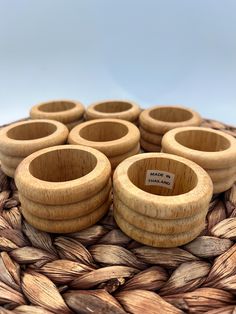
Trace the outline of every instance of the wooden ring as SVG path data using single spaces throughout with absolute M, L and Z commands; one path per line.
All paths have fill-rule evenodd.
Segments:
M 137 145 L 132 149 L 126 153 L 124 154 L 112 157 L 109 157 L 109 160 L 111 164 L 112 169 L 116 168 L 122 161 L 131 156 L 138 154 L 140 151 L 140 145 L 138 142 Z
M 107 157 L 111 157 L 123 154 L 129 151 L 135 147 L 139 141 L 140 137 L 140 133 L 138 129 L 135 125 L 128 121 L 115 119 L 98 119 L 96 120 L 88 121 L 81 124 L 72 129 L 69 134 L 68 141 L 71 144 L 75 144 L 82 145 L 95 148 L 104 153 Z
M 213 182 L 213 193 L 216 194 L 221 193 L 231 188 L 236 180 L 236 175 L 235 175 L 230 178 L 223 180 L 215 182 Z
M 202 209 L 204 209 L 208 206 L 212 196 L 213 186 L 211 179 L 204 169 L 191 161 L 181 157 L 173 155 L 161 153 L 147 153 L 133 156 L 123 161 L 116 169 L 113 178 L 113 189 L 114 193 L 126 206 L 140 214 L 155 218 L 164 219 L 172 219 L 188 217 L 194 215 Z M 164 175 L 161 185 L 157 182 L 156 178 L 158 174 Z M 153 183 L 150 179 L 155 180 L 154 185 L 148 185 Z M 167 175 L 170 177 L 168 180 Z
M 176 234 L 175 235 L 171 234 L 165 235 L 152 233 L 136 227 L 130 224 L 125 220 L 121 216 L 114 208 L 114 216 L 117 223 L 121 230 L 127 235 L 131 238 L 137 241 L 146 245 L 157 247 L 175 247 L 186 244 L 196 238 L 201 232 L 204 228 L 205 224 L 200 224 L 190 231 Z
M 186 127 L 184 128 L 180 128 L 174 129 L 170 131 L 163 136 L 162 143 L 162 148 L 164 152 L 173 154 L 181 156 L 189 159 L 195 162 L 201 166 L 205 169 L 220 169 L 225 168 L 232 167 L 236 166 L 236 139 L 230 135 L 223 132 L 207 128 L 197 127 Z
M 76 232 L 85 229 L 94 224 L 103 217 L 108 210 L 111 203 L 111 199 L 109 197 L 100 207 L 89 214 L 76 218 L 63 220 L 63 221 L 45 219 L 37 217 L 33 215 L 25 209 L 21 208 L 22 213 L 26 220 L 34 227 L 38 229 L 46 232 L 57 233 L 67 233 Z
M 49 120 L 29 120 L 21 122 L 15 123 L 5 127 L 0 130 L 0 151 L 6 155 L 17 157 L 25 157 L 34 152 L 47 147 L 63 144 L 66 142 L 68 135 L 68 130 L 65 125 L 57 121 Z
M 168 131 L 172 129 L 177 127 L 192 126 L 198 126 L 201 124 L 202 120 L 199 114 L 191 109 L 180 106 L 155 106 L 151 108 L 144 110 L 140 115 L 139 120 L 140 124 L 144 129 L 153 133 L 164 134 Z
M 84 122 L 84 118 L 82 118 L 82 119 L 74 121 L 75 122 L 67 123 L 66 126 L 70 132 L 70 130 L 71 130 L 76 126 Z
M 21 194 L 19 194 L 19 198 L 22 206 L 28 212 L 37 217 L 52 220 L 50 219 L 56 220 L 60 220 L 76 218 L 86 215 L 92 212 L 103 204 L 107 199 L 110 193 L 111 189 L 111 178 L 109 181 L 98 193 L 91 197 L 82 201 L 76 203 L 65 205 L 47 205 L 33 202 Z
M 194 229 L 196 225 L 203 224 L 205 220 L 208 209 L 208 207 L 202 210 L 193 216 L 188 217 L 180 219 L 157 219 L 142 215 L 134 211 L 128 207 L 119 199 L 114 195 L 113 200 L 113 205 L 115 209 L 124 220 L 138 228 L 145 230 L 149 232 L 160 234 L 173 234 L 182 233 Z
M 88 107 L 86 111 L 86 117 L 88 120 L 97 119 L 111 118 L 112 119 L 121 119 L 133 122 L 138 119 L 139 115 L 141 111 L 139 105 L 133 102 L 124 100 L 105 100 L 107 101 L 102 101 L 94 103 L 89 106 Z
M 105 155 L 95 149 L 83 146 L 75 145 L 63 145 L 44 149 L 34 153 L 27 157 L 21 162 L 16 171 L 15 180 L 19 192 L 26 197 L 34 202 L 51 205 L 59 205 L 70 204 L 78 202 L 88 198 L 98 193 L 108 181 L 111 173 L 111 166 L 109 161 Z
M 214 183 L 220 181 L 224 180 L 228 178 L 231 178 L 236 175 L 236 166 L 232 167 L 219 169 L 205 169 L 211 178 Z
M 30 117 L 33 119 L 46 119 L 55 120 L 64 123 L 69 123 L 73 122 L 82 118 L 84 112 L 84 108 L 82 104 L 81 103 L 77 101 L 67 100 L 55 100 L 53 101 L 43 102 L 36 105 L 32 107 L 30 113 Z
M 3 164 L 10 168 L 14 168 L 15 169 L 23 159 L 23 157 L 15 157 L 6 155 L 0 151 L 0 159 L 2 163 Z
M 144 140 L 143 138 L 140 138 L 140 142 L 141 146 L 145 151 L 150 152 L 160 152 L 161 150 L 161 146 L 153 144 Z
M 161 143 L 163 135 L 149 132 L 150 131 L 147 131 L 140 126 L 139 128 L 141 137 L 143 140 L 152 144 L 154 144 L 160 146 L 161 146 Z
M 8 176 L 12 178 L 14 178 L 15 174 L 15 170 L 17 169 L 10 167 L 9 168 L 6 164 L 2 163 L 1 166 L 2 171 Z

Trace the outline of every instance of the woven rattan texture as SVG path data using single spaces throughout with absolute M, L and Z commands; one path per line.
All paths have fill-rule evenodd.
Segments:
M 54 235 L 38 231 L 25 222 L 21 214 L 18 193 L 13 180 L 6 177 L 0 170 L 0 313 L 55 313 L 59 314 L 68 313 L 111 313 L 116 314 L 127 313 L 144 314 L 189 313 L 236 314 L 236 185 L 224 193 L 214 196 L 210 205 L 206 222 L 206 228 L 198 238 L 184 247 L 169 249 L 163 249 L 153 248 L 139 244 L 123 234 L 114 221 L 111 210 L 99 223 L 83 231 L 72 234 L 62 235 Z M 215 121 L 206 120 L 202 125 L 226 132 L 236 137 L 236 129 Z

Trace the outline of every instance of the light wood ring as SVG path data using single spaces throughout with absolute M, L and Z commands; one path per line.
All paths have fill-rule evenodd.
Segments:
M 148 142 L 141 138 L 140 141 L 141 146 L 145 151 L 150 152 L 160 152 L 161 150 L 161 146 L 153 144 L 149 142 Z
M 225 180 L 220 181 L 216 182 L 213 182 L 213 186 L 214 188 L 213 192 L 216 194 L 223 192 L 231 188 L 236 180 L 236 175 L 234 175 L 234 176 Z
M 86 215 L 92 212 L 97 208 L 101 206 L 107 199 L 111 191 L 111 178 L 108 183 L 98 193 L 91 197 L 82 201 L 76 203 L 65 205 L 46 205 L 34 202 L 28 199 L 20 193 L 19 197 L 21 204 L 21 206 L 27 210 L 31 214 L 40 218 L 58 220 L 70 219 L 75 218 Z
M 68 135 L 68 130 L 65 125 L 57 121 L 49 120 L 28 120 L 12 124 L 1 129 L 0 132 L 0 151 L 6 155 L 17 157 L 25 157 L 34 152 L 44 148 L 58 145 L 63 144 L 66 142 Z
M 125 205 L 119 198 L 114 195 L 113 200 L 114 208 L 120 215 L 124 220 L 138 228 L 145 230 L 149 232 L 160 234 L 174 234 L 181 233 L 195 229 L 196 225 L 203 224 L 205 220 L 208 209 L 208 207 L 202 210 L 193 216 L 188 217 L 180 219 L 157 219 L 142 215 L 136 212 Z
M 135 125 L 128 121 L 115 119 L 98 119 L 96 120 L 88 121 L 81 124 L 72 129 L 69 134 L 68 141 L 71 144 L 75 144 L 82 145 L 95 148 L 104 153 L 107 157 L 111 157 L 119 155 L 124 154 L 132 149 L 136 146 L 139 141 L 140 137 L 140 133 L 138 129 Z
M 236 166 L 232 167 L 219 169 L 205 169 L 211 178 L 213 182 L 216 182 L 227 179 L 227 178 L 231 178 L 236 175 Z
M 172 129 L 177 127 L 192 126 L 198 126 L 202 123 L 202 119 L 198 113 L 189 108 L 186 108 L 182 106 L 154 106 L 154 107 L 142 111 L 140 115 L 139 120 L 140 124 L 144 129 L 153 133 L 164 134 L 168 131 Z
M 89 106 L 88 107 L 86 111 L 86 116 L 88 120 L 97 119 L 111 118 L 114 119 L 121 119 L 133 122 L 138 119 L 139 115 L 141 111 L 139 105 L 133 102 L 125 100 L 104 100 L 106 101 L 102 101 L 94 103 Z
M 13 168 L 17 168 L 17 167 L 19 164 L 24 158 L 22 157 L 15 157 L 6 155 L 0 151 L 0 158 L 1 162 L 7 166 L 8 167 Z
M 143 140 L 152 144 L 159 145 L 157 146 L 161 146 L 161 143 L 163 135 L 149 132 L 150 131 L 147 131 L 143 128 L 140 126 L 139 128 L 141 137 Z
M 132 225 L 122 218 L 120 214 L 114 208 L 114 216 L 117 223 L 121 230 L 127 235 L 131 238 L 137 241 L 146 245 L 157 247 L 175 247 L 183 245 L 191 241 L 197 237 L 201 232 L 204 228 L 205 224 L 200 224 L 190 231 L 173 235 L 173 234 L 166 235 L 153 233 L 143 230 Z
M 2 171 L 8 176 L 14 178 L 15 174 L 15 170 L 17 169 L 9 167 L 3 163 L 2 162 L 1 167 Z
M 63 99 L 61 100 L 54 100 L 40 103 L 32 107 L 30 113 L 30 117 L 33 119 L 46 119 L 55 120 L 64 123 L 70 123 L 81 119 L 83 115 L 84 111 L 84 109 L 83 105 L 79 102 L 70 100 Z
M 213 186 L 211 179 L 204 169 L 191 161 L 181 157 L 173 155 L 161 153 L 147 153 L 133 156 L 123 161 L 116 169 L 113 178 L 113 192 L 126 206 L 140 214 L 155 218 L 164 219 L 172 219 L 188 217 L 194 215 L 202 209 L 204 209 L 208 206 L 212 196 Z M 158 186 L 145 186 L 145 177 L 147 169 L 152 170 L 159 170 L 173 173 L 176 177 L 174 182 L 173 189 L 161 188 Z M 133 181 L 138 182 L 134 180 L 139 180 L 139 185 L 144 185 L 139 188 Z
M 110 177 L 111 173 L 111 166 L 109 161 L 105 155 L 95 149 L 83 146 L 75 145 L 62 145 L 41 150 L 32 154 L 23 160 L 18 167 L 15 176 L 15 181 L 20 193 L 29 199 L 35 202 L 51 205 L 62 205 L 75 203 L 91 197 L 99 192 L 104 186 Z
M 162 148 L 164 152 L 173 154 L 181 156 L 189 159 L 195 162 L 201 166 L 205 169 L 219 169 L 232 167 L 236 166 L 236 139 L 230 135 L 226 134 L 226 133 L 208 128 L 196 127 L 187 127 L 183 128 L 178 128 L 170 131 L 163 136 L 162 143 Z
M 111 199 L 109 197 L 100 207 L 89 214 L 76 218 L 70 219 L 66 219 L 62 221 L 54 220 L 50 220 L 37 217 L 33 215 L 25 209 L 21 208 L 22 213 L 26 220 L 34 227 L 38 229 L 46 232 L 57 233 L 68 233 L 80 231 L 93 225 L 105 215 L 109 208 L 111 203 Z
M 70 123 L 67 123 L 66 126 L 70 132 L 70 130 L 71 130 L 76 126 L 84 122 L 84 118 L 82 118 L 82 119 L 74 121 Z
M 131 156 L 138 154 L 140 151 L 140 145 L 138 142 L 137 145 L 132 149 L 126 153 L 124 154 L 112 157 L 109 157 L 109 160 L 111 164 L 112 169 L 116 168 L 122 161 Z

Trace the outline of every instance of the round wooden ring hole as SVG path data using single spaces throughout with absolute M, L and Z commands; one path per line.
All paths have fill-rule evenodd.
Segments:
M 193 119 L 193 114 L 188 110 L 183 108 L 165 107 L 157 107 L 159 108 L 155 108 L 149 112 L 150 117 L 156 120 L 162 121 L 165 122 L 183 122 L 191 119 L 192 117 Z
M 77 150 L 68 148 L 68 149 L 59 150 L 55 150 L 47 152 L 41 155 L 32 160 L 29 166 L 29 170 L 32 176 L 43 181 L 54 182 L 64 182 L 74 180 L 82 177 L 86 175 L 92 171 L 95 167 L 97 163 L 96 157 L 90 152 L 81 150 Z
M 102 102 L 94 106 L 94 110 L 95 110 L 102 113 L 117 113 L 126 111 L 131 109 L 132 108 L 132 104 L 128 102 L 122 101 L 108 101 L 106 102 Z
M 180 144 L 188 148 L 195 150 L 207 152 L 216 152 L 223 151 L 229 148 L 230 144 L 229 140 L 222 135 L 213 132 L 209 132 L 206 130 L 200 130 L 202 129 L 196 130 L 187 130 L 179 131 L 179 132 L 175 134 L 175 140 Z
M 44 103 L 40 105 L 39 104 L 38 110 L 39 110 L 46 113 L 52 113 L 61 112 L 65 111 L 70 110 L 76 107 L 76 105 L 74 102 L 66 101 L 57 101 L 53 102 L 50 102 Z
M 48 122 L 40 121 L 39 122 L 33 121 L 28 121 L 27 123 L 15 126 L 8 130 L 6 134 L 8 138 L 15 140 L 21 140 L 25 141 L 26 140 L 33 140 L 45 137 L 50 135 L 54 133 L 57 129 L 56 125 L 52 123 Z
M 128 169 L 127 175 L 129 179 L 135 186 L 144 191 L 153 194 L 163 196 L 172 196 L 184 194 L 194 189 L 197 184 L 198 180 L 196 173 L 187 165 L 179 161 L 167 158 L 159 157 L 142 159 L 138 160 L 131 165 Z M 147 172 L 147 170 L 152 170 L 152 169 L 158 169 L 158 172 L 166 172 L 174 174 L 174 182 L 172 188 L 168 188 L 168 181 L 170 184 L 170 181 L 161 176 L 153 175 L 151 179 L 156 180 L 152 185 L 147 185 L 145 180 Z M 164 186 L 155 185 L 158 180 L 164 182 Z M 156 171 L 153 170 L 153 174 Z

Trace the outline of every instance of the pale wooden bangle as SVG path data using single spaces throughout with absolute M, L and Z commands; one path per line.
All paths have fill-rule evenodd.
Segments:
M 213 183 L 214 190 L 213 190 L 215 194 L 223 192 L 231 188 L 236 180 L 236 175 L 235 175 L 230 178 L 226 178 L 226 179 L 220 181 L 214 182 Z
M 65 125 L 59 122 L 51 120 L 29 120 L 21 122 L 15 123 L 5 127 L 0 130 L 0 149 L 3 154 L 15 157 L 25 157 L 34 152 L 40 150 L 40 149 L 65 143 L 67 139 L 68 134 L 68 130 Z
M 156 106 L 149 109 L 144 110 L 140 115 L 139 120 L 141 126 L 146 130 L 153 133 L 164 134 L 168 131 L 172 129 L 177 127 L 192 126 L 198 126 L 202 123 L 202 119 L 199 114 L 191 109 L 180 106 Z
M 216 182 L 227 179 L 227 178 L 231 178 L 235 176 L 236 176 L 236 168 L 235 166 L 233 167 L 218 169 L 205 169 L 211 178 L 213 182 Z
M 63 205 L 47 205 L 33 202 L 21 194 L 19 194 L 19 198 L 21 202 L 21 206 L 31 214 L 37 217 L 45 219 L 61 220 L 68 219 L 77 218 L 86 215 L 90 213 L 102 205 L 107 199 L 110 193 L 111 189 L 111 179 L 107 182 L 104 187 L 96 194 L 82 201 L 76 203 Z
M 135 125 L 128 121 L 115 119 L 98 119 L 96 120 L 88 121 L 81 124 L 72 129 L 69 134 L 68 141 L 71 144 L 75 144 L 82 145 L 95 148 L 104 153 L 107 157 L 111 157 L 119 155 L 124 154 L 132 149 L 136 146 L 139 141 L 140 137 L 140 133 L 138 129 Z
M 89 227 L 94 224 L 103 217 L 108 210 L 111 204 L 111 200 L 109 197 L 100 207 L 87 215 L 82 216 L 77 218 L 70 219 L 66 219 L 62 221 L 45 219 L 37 217 L 33 215 L 25 209 L 21 208 L 22 213 L 26 220 L 34 227 L 38 229 L 46 232 L 59 233 L 67 233 L 76 232 Z
M 173 154 L 181 156 L 189 159 L 195 162 L 201 166 L 205 169 L 220 169 L 225 168 L 232 167 L 236 166 L 236 139 L 230 135 L 223 132 L 207 128 L 195 127 L 187 127 L 183 128 L 178 128 L 170 131 L 163 136 L 162 143 L 162 148 L 164 152 Z
M 33 119 L 47 119 L 56 120 L 63 123 L 69 123 L 73 122 L 82 118 L 84 112 L 84 108 L 82 104 L 81 103 L 77 101 L 67 100 L 52 100 L 54 101 L 43 102 L 36 105 L 32 107 L 30 113 L 30 117 Z
M 141 111 L 139 105 L 133 102 L 124 100 L 107 100 L 105 101 L 97 102 L 92 104 L 87 108 L 86 112 L 86 116 L 87 120 L 98 119 L 108 118 L 117 119 L 121 119 L 133 122 L 137 120 Z
M 130 237 L 135 240 L 146 245 L 157 247 L 175 247 L 186 244 L 196 238 L 201 232 L 205 226 L 204 222 L 203 224 L 196 225 L 196 227 L 190 231 L 176 234 L 175 235 L 171 234 L 167 235 L 153 233 L 143 230 L 132 225 L 122 218 L 120 214 L 114 209 L 114 216 L 117 223 L 121 230 Z
M 19 164 L 24 158 L 22 157 L 17 157 L 6 155 L 0 151 L 0 159 L 2 163 L 6 166 L 10 168 L 12 168 L 16 169 Z
M 141 138 L 140 141 L 141 146 L 145 151 L 150 152 L 159 152 L 161 151 L 161 147 L 160 145 L 156 145 L 148 142 Z
M 2 171 L 8 176 L 14 178 L 16 169 L 11 167 L 8 167 L 6 164 L 2 163 L 1 166 Z
M 138 228 L 145 230 L 149 232 L 160 234 L 173 234 L 182 233 L 193 229 L 199 224 L 204 224 L 208 208 L 202 209 L 194 215 L 189 217 L 177 219 L 159 219 L 151 218 L 147 216 L 139 214 L 125 205 L 119 198 L 114 195 L 113 200 L 113 205 L 115 209 L 124 220 Z
M 161 153 L 147 153 L 133 156 L 123 161 L 116 169 L 113 178 L 113 191 L 124 204 L 136 212 L 150 217 L 162 219 L 172 219 L 188 217 L 194 215 L 199 211 L 206 208 L 209 204 L 213 190 L 213 185 L 211 179 L 204 169 L 193 162 L 182 157 Z M 172 177 L 173 189 L 154 185 L 146 185 L 146 179 L 149 179 L 147 170 L 151 170 L 152 173 L 156 171 L 167 172 L 176 177 Z
M 82 119 L 74 121 L 70 123 L 67 123 L 66 126 L 70 132 L 70 130 L 71 130 L 78 125 L 84 122 L 84 118 L 82 118 Z
M 109 157 L 109 160 L 111 164 L 112 169 L 116 168 L 118 165 L 119 164 L 124 160 L 129 157 L 137 154 L 140 152 L 140 145 L 138 142 L 137 145 L 132 149 L 131 150 L 124 154 L 112 157 Z
M 62 145 L 41 150 L 32 154 L 24 159 L 17 168 L 15 179 L 16 184 L 20 193 L 32 201 L 44 204 L 53 205 L 62 205 L 75 203 L 88 198 L 94 195 L 100 191 L 108 180 L 111 173 L 111 168 L 110 163 L 106 156 L 100 152 L 92 148 L 76 145 Z
M 163 135 L 149 132 L 150 131 L 147 131 L 143 128 L 140 126 L 139 128 L 141 137 L 143 140 L 152 144 L 157 144 L 155 145 L 161 146 L 161 143 Z

